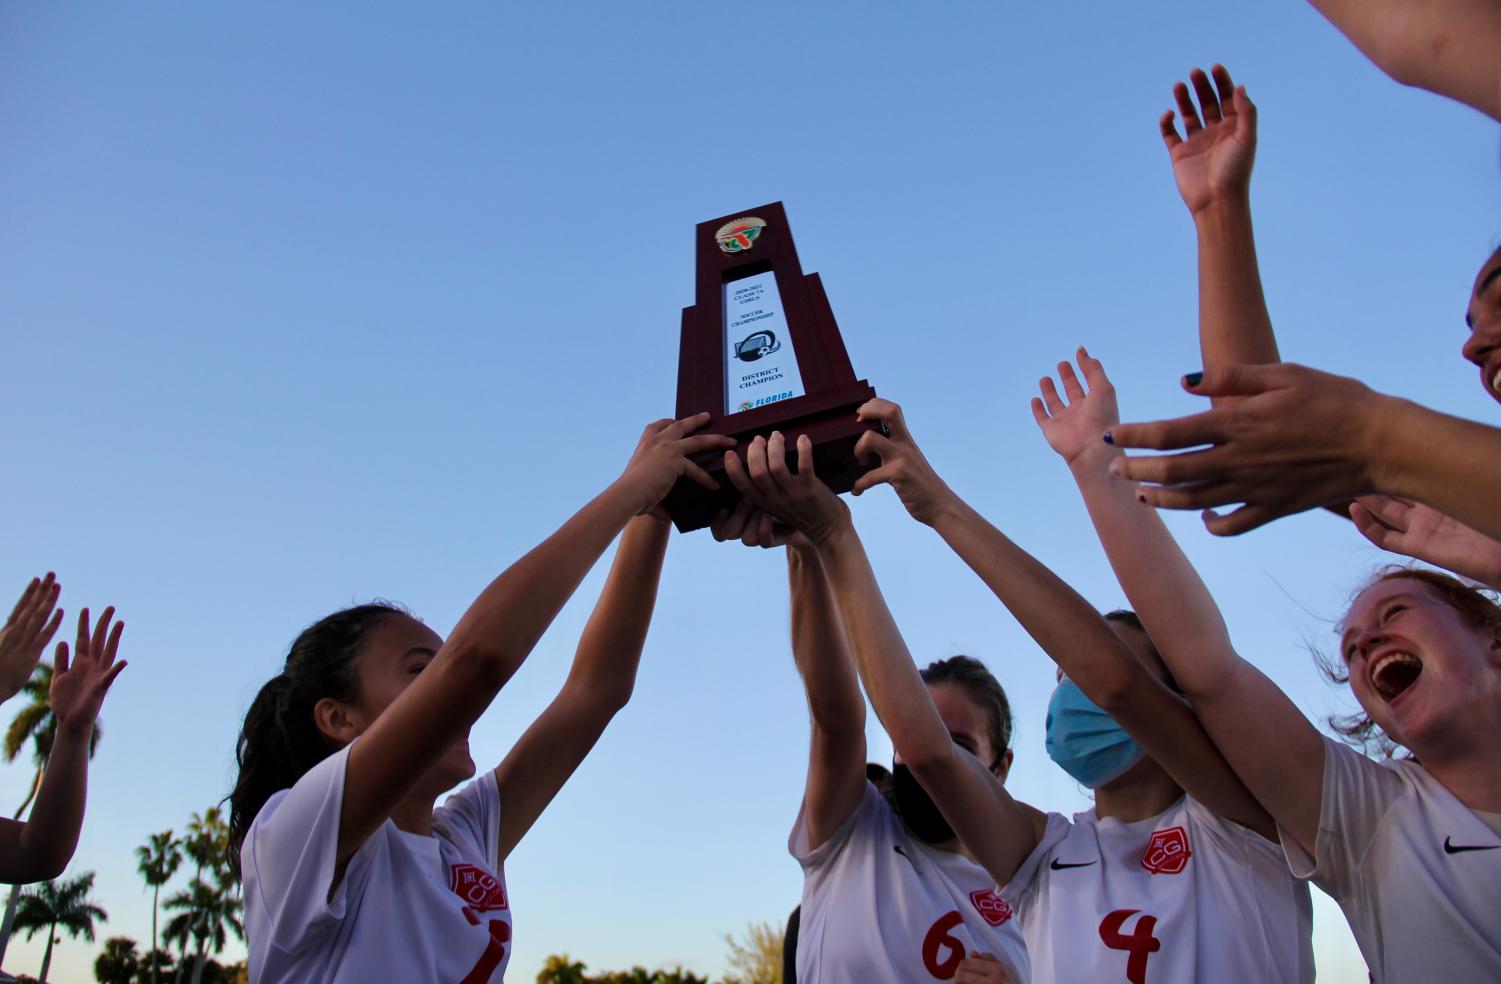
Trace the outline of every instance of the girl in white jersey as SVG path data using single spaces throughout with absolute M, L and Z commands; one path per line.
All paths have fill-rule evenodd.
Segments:
M 745 496 L 735 510 L 715 523 L 714 536 L 767 547 L 786 543 L 791 597 L 793 654 L 805 686 L 813 726 L 805 796 L 788 844 L 805 875 L 795 959 L 800 984 L 909 984 L 947 979 L 966 984 L 1021 984 L 1029 979 L 1024 944 L 1013 913 L 996 892 L 996 882 L 965 851 L 934 806 L 900 762 L 894 765 L 891 804 L 867 778 L 863 696 L 820 554 L 803 535 L 785 536 L 754 508 L 755 496 Z M 1002 783 L 1010 767 L 1011 715 L 1004 689 L 978 661 L 961 656 L 933 663 L 922 673 L 954 744 L 983 761 Z M 759 471 L 765 460 L 765 441 L 750 448 L 751 467 Z M 732 475 L 742 475 L 737 458 Z
M 891 436 L 866 435 L 861 452 L 880 455 L 882 466 L 860 480 L 857 490 L 890 481 L 914 516 L 933 525 L 997 593 L 1075 682 L 1063 682 L 1050 710 L 1050 745 L 1074 775 L 1098 786 L 1098 809 L 1073 819 L 1045 814 L 1011 798 L 980 758 L 954 743 L 935 695 L 925 687 L 887 610 L 845 507 L 815 477 L 801 441 L 797 475 L 781 467 L 784 443 L 779 434 L 749 454 L 749 488 L 760 506 L 805 534 L 815 546 L 834 593 L 867 692 L 902 761 L 932 797 L 970 854 L 987 870 L 1025 934 L 1034 980 L 1067 982 L 1087 980 L 1212 980 L 1226 982 L 1311 981 L 1308 898 L 1285 870 L 1268 820 L 1215 751 L 1186 704 L 1165 685 L 1139 633 L 1140 658 L 1128 646 L 1132 628 L 1114 629 L 1071 589 L 995 530 L 948 490 L 918 452 L 895 404 L 877 400 L 861 408 L 863 417 L 883 420 Z M 1118 714 L 1145 748 L 1145 755 L 1105 715 L 1078 698 L 1075 683 Z M 727 471 L 738 487 L 747 481 L 728 460 Z
M 1321 734 L 1271 680 L 1235 653 L 1213 600 L 1153 509 L 1142 507 L 1135 484 L 1114 474 L 1120 460 L 1113 448 L 1105 444 L 1072 463 L 1076 480 L 1119 580 L 1208 731 L 1240 778 L 1275 819 L 1287 859 L 1298 876 L 1311 879 L 1340 902 L 1375 981 L 1501 981 L 1501 742 L 1501 608 L 1480 592 L 1436 571 L 1400 570 L 1386 573 L 1360 593 L 1343 620 L 1342 649 L 1352 690 L 1364 711 L 1385 736 L 1413 753 L 1410 759 L 1375 761 Z M 1045 392 L 1046 414 L 1092 416 L 1092 426 L 1109 427 L 1115 415 L 1113 393 L 1100 365 L 1080 351 L 1080 362 L 1089 395 L 1070 371 L 1062 372 L 1068 405 L 1055 393 Z
M 389 605 L 365 605 L 332 614 L 305 630 L 293 644 L 283 672 L 264 686 L 250 707 L 238 744 L 239 780 L 230 798 L 232 843 L 243 880 L 251 981 L 260 982 L 430 982 L 464 984 L 501 981 L 511 952 L 511 908 L 502 863 L 628 699 L 649 622 L 668 531 L 666 523 L 647 515 L 682 476 L 714 488 L 714 483 L 687 456 L 732 443 L 721 435 L 692 435 L 709 417 L 649 425 L 622 476 L 547 539 L 494 580 L 468 609 L 446 641 L 416 619 Z M 434 808 L 440 794 L 475 774 L 467 733 L 528 653 L 594 562 L 624 528 L 624 536 L 603 592 L 582 637 L 569 677 L 560 693 L 499 764 Z

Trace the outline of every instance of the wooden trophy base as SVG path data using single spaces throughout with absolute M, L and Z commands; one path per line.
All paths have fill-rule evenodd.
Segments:
M 855 415 L 859 405 L 876 396 L 875 389 L 863 380 L 818 393 L 790 399 L 749 411 L 715 417 L 700 433 L 722 433 L 736 439 L 735 453 L 743 460 L 748 446 L 756 436 L 768 436 L 779 429 L 786 439 L 789 469 L 796 470 L 796 440 L 805 433 L 812 439 L 815 471 L 820 479 L 838 495 L 850 491 L 856 479 L 878 463 L 857 463 L 854 452 L 855 445 L 866 432 L 881 429 L 879 422 L 858 420 Z M 694 458 L 721 486 L 715 492 L 687 479 L 680 479 L 663 502 L 679 532 L 687 532 L 707 527 L 720 511 L 734 508 L 742 498 L 725 473 L 723 451 L 713 451 Z

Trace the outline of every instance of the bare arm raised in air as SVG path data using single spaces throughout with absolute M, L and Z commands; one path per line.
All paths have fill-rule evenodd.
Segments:
M 1273 363 L 1281 361 L 1261 284 L 1252 226 L 1249 191 L 1257 138 L 1257 113 L 1243 86 L 1236 87 L 1224 66 L 1214 65 L 1209 76 L 1197 68 L 1190 73 L 1192 88 L 1181 82 L 1174 85 L 1174 96 L 1184 131 L 1179 134 L 1172 109 L 1159 119 L 1161 135 L 1169 152 L 1177 188 L 1195 223 L 1198 252 L 1200 344 L 1204 365 Z
M 1081 349 L 1077 356 L 1089 394 L 1067 364 L 1060 365 L 1067 403 L 1048 380 L 1032 409 L 1053 443 L 1068 428 L 1077 432 L 1054 445 L 1067 461 L 1119 582 L 1189 701 L 1200 723 L 1255 801 L 1308 851 L 1313 850 L 1321 802 L 1324 747 L 1321 735 L 1274 683 L 1234 651 L 1224 621 L 1211 595 L 1156 513 L 1139 502 L 1134 484 L 1113 475 L 1109 466 L 1120 453 L 1097 438 L 1116 418 L 1114 391 L 1100 364 Z
M 820 557 L 806 537 L 775 524 L 769 515 L 756 509 L 751 499 L 743 497 L 734 510 L 714 523 L 714 536 L 721 540 L 739 539 L 749 546 L 786 546 L 791 608 L 791 641 L 794 660 L 804 684 L 811 725 L 810 752 L 803 805 L 810 851 L 825 843 L 860 805 L 866 782 L 865 704 L 839 614 Z M 743 474 L 737 457 L 730 451 L 726 456 L 727 467 Z
M 873 431 L 862 438 L 860 452 L 880 456 L 881 466 L 861 478 L 855 487 L 861 491 L 880 483 L 890 484 L 914 518 L 930 526 L 989 587 L 1035 641 L 1089 698 L 1104 709 L 1192 796 L 1213 811 L 1270 837 L 1275 834 L 1271 821 L 1236 778 L 1187 705 L 1146 669 L 1095 608 L 1048 568 L 996 529 L 943 483 L 915 444 L 898 405 L 877 399 L 860 408 L 861 418 L 882 420 L 891 437 Z M 1091 424 L 1078 416 L 1044 422 L 1049 441 L 1060 454 L 1083 442 L 1101 445 L 1102 426 L 1090 433 Z
M 570 672 L 558 696 L 529 727 L 494 772 L 505 805 L 500 822 L 500 855 L 504 859 L 511 851 L 598 741 L 608 723 L 629 701 L 653 612 L 670 526 L 651 516 L 638 516 L 627 522 L 617 553 L 599 599 L 581 637 Z
M 1424 89 L 1462 102 L 1501 121 L 1501 15 L 1501 4 L 1493 0 L 1309 0 L 1314 6 L 1387 75 L 1400 83 Z
M 658 511 L 661 500 L 681 476 L 713 488 L 713 480 L 689 459 L 696 452 L 728 446 L 729 437 L 693 434 L 709 420 L 706 413 L 678 421 L 659 421 L 647 427 L 623 474 L 550 536 L 485 587 L 420 675 L 372 722 L 349 752 L 342 805 L 338 860 L 341 866 L 406 797 L 443 753 L 463 737 L 518 668 L 599 556 L 634 516 Z M 518 790 L 513 776 L 507 798 L 521 796 L 527 805 L 515 823 L 503 821 L 512 847 L 571 770 L 562 766 L 532 769 L 525 753 L 518 770 L 539 782 L 535 795 Z M 622 645 L 634 673 L 633 633 L 644 636 L 645 623 L 622 624 L 613 599 L 601 617 L 615 622 L 626 638 Z M 653 565 L 651 545 L 636 534 L 626 556 L 639 564 Z M 605 658 L 596 644 L 585 650 L 585 663 L 596 666 Z
M 80 612 L 75 647 L 70 651 L 67 642 L 57 644 L 48 701 L 56 725 L 52 746 L 30 817 L 23 823 L 13 820 L 0 820 L 0 881 L 26 883 L 57 877 L 66 867 L 76 848 L 85 812 L 90 749 L 96 721 L 105 695 L 127 663 L 115 660 L 124 623 L 111 624 L 114 608 L 106 608 L 92 629 L 87 608 Z M 28 649 L 39 642 L 43 647 L 57 626 L 57 618 L 48 619 L 57 593 L 50 574 L 45 582 L 33 581 L 16 612 L 24 617 L 17 624 L 45 626 L 42 632 L 25 638 Z M 37 659 L 23 655 L 35 667 Z M 16 651 L 8 650 L 5 655 L 8 660 Z
M 867 694 L 901 758 L 941 810 L 973 857 L 1000 884 L 1005 884 L 1038 843 L 1046 820 L 1042 813 L 1013 799 L 987 766 L 953 740 L 935 706 L 886 605 L 846 506 L 814 475 L 811 444 L 805 436 L 799 439 L 797 472 L 788 470 L 784 438 L 778 432 L 768 441 L 757 437 L 748 448 L 746 469 L 727 461 L 727 474 L 755 505 L 809 538 L 822 561 Z

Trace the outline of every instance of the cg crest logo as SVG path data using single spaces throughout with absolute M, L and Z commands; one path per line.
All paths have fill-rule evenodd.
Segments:
M 757 217 L 748 216 L 735 219 L 720 227 L 715 234 L 715 239 L 722 251 L 732 254 L 750 250 L 766 225 L 765 221 Z
M 1153 874 L 1177 874 L 1183 871 L 1192 855 L 1186 832 L 1181 826 L 1153 832 L 1141 861 L 1142 868 Z
M 779 350 L 780 344 L 774 333 L 768 330 L 762 330 L 754 333 L 735 345 L 735 356 L 744 362 L 754 362 Z

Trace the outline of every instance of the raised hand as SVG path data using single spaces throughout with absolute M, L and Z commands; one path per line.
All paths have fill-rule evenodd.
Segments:
M 83 609 L 79 616 L 76 644 L 71 656 L 66 642 L 60 642 L 56 650 L 49 702 L 60 729 L 77 734 L 85 734 L 92 728 L 108 689 L 127 665 L 125 661 L 115 661 L 124 622 L 118 622 L 111 628 L 110 623 L 114 615 L 114 607 L 107 607 L 91 632 L 88 609 Z
M 51 571 L 44 578 L 31 580 L 0 632 L 0 702 L 17 694 L 31 677 L 43 652 L 58 628 L 63 616 L 62 610 L 54 610 L 61 589 Z
M 749 498 L 743 496 L 733 510 L 721 511 L 710 524 L 711 532 L 717 541 L 739 540 L 747 546 L 768 549 L 785 546 L 796 548 L 811 548 L 811 543 L 804 535 L 779 522 L 770 514 L 755 507 Z M 738 469 L 739 463 L 737 458 L 734 466 Z
M 662 419 L 647 426 L 619 481 L 631 489 L 640 514 L 650 514 L 661 520 L 668 519 L 660 503 L 680 477 L 685 477 L 711 490 L 720 487 L 708 473 L 689 458 L 695 453 L 734 446 L 734 440 L 722 434 L 694 434 L 710 420 L 710 413 L 703 412 L 677 421 Z
M 1007 965 L 991 954 L 984 952 L 972 953 L 959 963 L 953 978 L 954 984 L 1017 984 L 1017 978 Z
M 901 407 L 891 401 L 875 398 L 862 405 L 856 413 L 860 420 L 880 420 L 890 436 L 875 431 L 867 432 L 857 443 L 855 449 L 856 459 L 863 463 L 879 458 L 880 466 L 859 477 L 851 489 L 856 497 L 877 484 L 888 484 L 896 491 L 904 506 L 916 520 L 931 526 L 942 510 L 957 501 L 954 494 L 938 476 L 919 449 L 905 423 Z
M 1043 377 L 1040 382 L 1041 397 L 1031 399 L 1032 412 L 1050 447 L 1070 464 L 1087 452 L 1097 454 L 1110 448 L 1102 440 L 1102 435 L 1119 422 L 1115 392 L 1099 361 L 1091 357 L 1081 345 L 1075 356 L 1089 388 L 1087 394 L 1069 362 L 1059 362 L 1058 371 L 1068 402 L 1060 396 L 1051 377 Z
M 787 468 L 785 437 L 778 430 L 769 439 L 758 436 L 748 445 L 744 467 L 732 452 L 725 455 L 726 474 L 752 507 L 764 512 L 817 545 L 850 525 L 848 507 L 815 475 L 811 440 L 805 434 L 799 437 L 797 443 L 797 469 L 794 473 Z
M 1501 588 L 1501 542 L 1487 536 L 1425 504 L 1382 495 L 1361 496 L 1349 507 L 1350 515 L 1360 532 L 1371 542 L 1380 548 L 1427 562 L 1496 588 Z
M 1212 69 L 1213 81 L 1199 68 L 1189 73 L 1194 95 L 1182 81 L 1174 86 L 1175 101 L 1183 121 L 1183 135 L 1178 134 L 1173 109 L 1164 113 L 1159 122 L 1161 134 L 1170 155 L 1178 191 L 1194 216 L 1221 199 L 1247 199 L 1256 145 L 1256 110 L 1242 87 L 1235 87 L 1225 67 L 1216 64 Z M 1194 94 L 1198 97 L 1199 109 L 1195 109 Z

